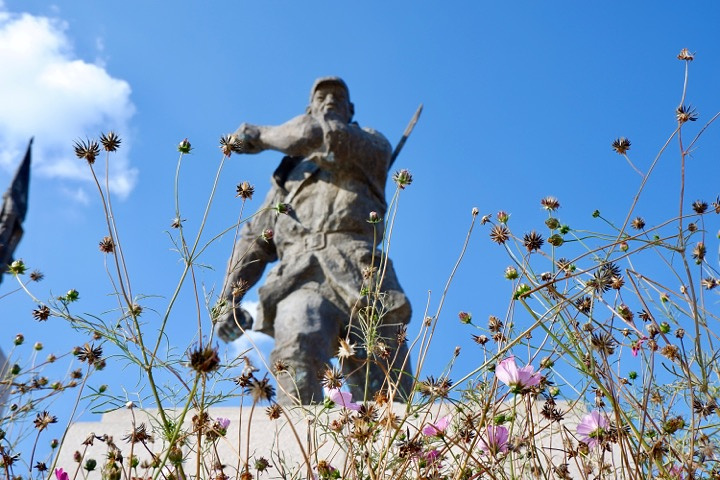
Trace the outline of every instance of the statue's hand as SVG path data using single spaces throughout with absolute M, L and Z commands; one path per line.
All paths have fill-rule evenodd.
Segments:
M 243 149 L 244 153 L 250 153 L 248 154 L 258 153 L 266 149 L 262 146 L 261 137 L 261 132 L 260 127 L 251 124 L 243 123 L 234 134 L 243 144 Z
M 216 327 L 218 335 L 224 342 L 232 342 L 241 336 L 244 330 L 246 331 L 251 329 L 253 324 L 253 318 L 250 313 L 238 306 L 233 313 L 232 311 L 223 319 L 219 321 Z

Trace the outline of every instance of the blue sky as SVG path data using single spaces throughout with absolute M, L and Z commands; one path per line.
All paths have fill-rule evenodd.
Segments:
M 71 155 L 73 140 L 115 129 L 125 140 L 112 168 L 115 209 L 135 291 L 150 296 L 145 306 L 161 311 L 182 269 L 166 233 L 174 213 L 173 180 L 178 142 L 187 136 L 195 149 L 182 166 L 181 199 L 187 229 L 197 229 L 219 160 L 218 139 L 242 123 L 278 124 L 304 111 L 313 79 L 325 75 L 340 75 L 347 81 L 359 124 L 376 128 L 396 144 L 416 107 L 423 102 L 424 113 L 395 166 L 411 170 L 415 182 L 403 193 L 390 256 L 414 308 L 411 336 L 417 333 L 428 301 L 432 314 L 463 242 L 475 206 L 482 214 L 509 211 L 517 233 L 543 227 L 540 199 L 551 194 L 561 200 L 560 218 L 568 223 L 594 229 L 592 210 L 621 223 L 641 180 L 609 144 L 620 135 L 632 139 L 631 159 L 644 172 L 675 127 L 674 110 L 680 100 L 685 66 L 675 58 L 682 47 L 698 53 L 691 67 L 688 99 L 701 113 L 695 132 L 720 108 L 720 44 L 717 29 L 720 7 L 708 2 L 684 11 L 677 3 L 579 2 L 428 2 L 124 2 L 111 6 L 107 2 L 8 0 L 0 3 L 0 186 L 7 184 L 30 136 L 36 139 L 29 214 L 17 256 L 45 273 L 46 279 L 32 288 L 41 299 L 76 288 L 82 298 L 76 310 L 98 314 L 114 307 L 97 242 L 105 235 L 101 207 L 82 163 Z M 446 301 L 425 375 L 440 375 L 456 346 L 463 346 L 454 378 L 478 364 L 469 329 L 458 324 L 457 313 L 465 309 L 483 324 L 489 314 L 504 316 L 509 300 L 509 285 L 500 279 L 509 259 L 487 239 L 489 229 L 478 225 Z M 237 182 L 249 180 L 259 194 L 249 207 L 258 207 L 281 155 L 270 152 L 255 156 L 232 156 L 223 171 L 207 232 L 216 233 L 235 221 L 240 203 L 233 196 Z M 56 319 L 39 325 L 30 316 L 35 304 L 18 293 L 0 300 L 6 328 L 0 344 L 8 352 L 16 332 L 59 351 L 87 341 Z M 677 202 L 677 147 L 671 147 L 637 209 L 651 223 L 668 217 Z M 705 135 L 687 168 L 692 194 L 711 202 L 720 192 L 719 138 L 714 127 Z M 209 250 L 203 261 L 216 268 L 200 271 L 200 280 L 208 291 L 221 281 L 233 238 L 229 235 Z M 170 343 L 184 349 L 196 331 L 191 298 L 187 298 L 171 318 Z M 8 276 L 0 286 L 0 295 L 14 287 Z

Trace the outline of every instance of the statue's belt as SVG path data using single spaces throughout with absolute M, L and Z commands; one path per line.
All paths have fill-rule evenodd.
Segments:
M 339 232 L 317 232 L 313 233 L 308 233 L 303 236 L 303 242 L 306 251 L 315 251 L 324 249 L 329 244 L 337 245 L 342 243 L 355 242 L 369 243 L 369 238 L 365 235 L 357 233 Z

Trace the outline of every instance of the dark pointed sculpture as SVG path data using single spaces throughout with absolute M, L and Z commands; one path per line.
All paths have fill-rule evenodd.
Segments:
M 11 185 L 3 196 L 2 206 L 0 210 L 0 267 L 3 273 L 13 260 L 13 254 L 23 234 L 22 224 L 27 213 L 29 189 L 32 139 L 31 138 L 24 158 L 17 170 Z M 0 275 L 0 283 L 2 280 L 2 275 Z

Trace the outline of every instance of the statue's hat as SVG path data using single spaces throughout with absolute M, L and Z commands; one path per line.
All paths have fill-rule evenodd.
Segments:
M 310 102 L 312 102 L 313 95 L 320 86 L 326 84 L 335 84 L 340 86 L 346 91 L 349 101 L 349 90 L 346 84 L 342 78 L 335 76 L 324 76 L 326 77 L 321 77 L 315 80 L 310 93 Z

